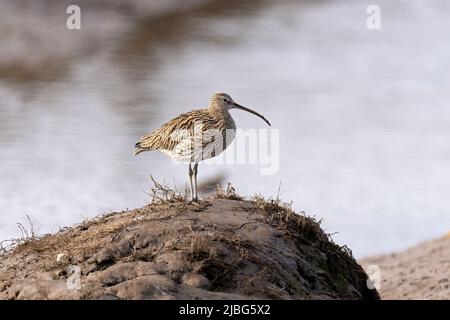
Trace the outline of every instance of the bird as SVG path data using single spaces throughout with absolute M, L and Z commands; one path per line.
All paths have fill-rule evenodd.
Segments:
M 193 202 L 198 202 L 197 185 L 197 180 L 198 166 L 199 162 L 216 156 L 225 150 L 235 138 L 236 130 L 236 126 L 229 110 L 234 109 L 244 110 L 261 118 L 270 126 L 270 122 L 262 115 L 251 109 L 238 104 L 227 93 L 216 93 L 211 97 L 208 108 L 194 110 L 181 114 L 163 125 L 152 133 L 142 136 L 139 142 L 135 144 L 134 156 L 143 152 L 157 150 L 177 161 L 185 162 L 189 163 L 188 171 L 191 200 Z

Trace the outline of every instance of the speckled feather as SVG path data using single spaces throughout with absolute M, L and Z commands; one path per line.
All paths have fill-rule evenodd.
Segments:
M 208 108 L 196 110 L 182 114 L 165 124 L 154 132 L 148 135 L 142 137 L 140 141 L 135 145 L 135 155 L 150 150 L 159 150 L 175 160 L 182 161 L 193 162 L 197 163 L 202 160 L 208 159 L 216 156 L 227 148 L 234 138 L 236 129 L 235 123 L 229 112 L 230 109 L 237 108 L 251 113 L 261 118 L 270 126 L 270 122 L 265 117 L 253 110 L 235 103 L 229 95 L 225 93 L 218 93 L 213 95 Z
M 214 150 L 223 150 L 230 144 L 234 137 L 234 132 L 236 128 L 235 123 L 230 114 L 227 110 L 215 109 L 211 108 L 191 111 L 180 115 L 168 122 L 152 133 L 142 137 L 140 141 L 136 144 L 135 155 L 145 151 L 154 150 L 159 150 L 178 160 L 193 161 L 197 161 L 216 156 L 219 153 Z M 202 155 L 196 154 L 193 146 L 201 146 Z M 219 142 L 222 146 L 215 148 Z M 204 153 L 211 153 L 210 157 Z M 216 149 L 211 151 L 211 148 Z

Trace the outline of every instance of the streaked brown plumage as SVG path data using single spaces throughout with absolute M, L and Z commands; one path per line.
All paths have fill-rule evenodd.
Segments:
M 261 117 L 266 123 L 271 124 L 262 115 L 248 108 L 236 104 L 228 94 L 223 93 L 219 93 L 212 96 L 208 109 L 200 109 L 184 113 L 171 120 L 152 133 L 144 136 L 141 139 L 135 146 L 135 155 L 151 150 L 159 150 L 175 160 L 189 162 L 189 172 L 192 200 L 197 202 L 197 172 L 198 162 L 216 156 L 228 147 L 234 138 L 236 128 L 235 123 L 228 110 L 235 108 L 247 111 Z M 191 177 L 194 176 L 195 186 L 195 192 Z M 190 163 L 194 163 L 193 170 Z
M 212 112 L 208 109 L 201 109 L 184 113 L 171 120 L 152 133 L 141 138 L 141 141 L 136 144 L 135 155 L 149 150 L 174 151 L 183 138 L 190 138 L 192 147 L 194 146 L 194 143 L 197 136 L 195 133 L 195 125 L 197 124 L 201 127 L 202 131 L 215 130 L 219 130 L 224 133 L 228 130 L 235 130 L 235 123 L 228 111 L 220 112 Z M 190 159 L 177 159 L 193 162 L 196 160 L 204 160 L 202 159 L 194 159 L 193 154 L 191 154 Z M 173 134 L 178 131 L 183 131 L 187 137 L 185 137 L 175 134 Z M 202 148 L 206 147 L 209 142 L 202 138 Z M 183 150 L 187 153 L 193 153 L 189 150 Z

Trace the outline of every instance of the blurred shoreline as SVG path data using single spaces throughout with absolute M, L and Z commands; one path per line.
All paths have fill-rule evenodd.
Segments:
M 137 20 L 152 19 L 173 14 L 178 14 L 206 4 L 214 0 L 171 0 L 167 1 L 149 0 L 131 0 L 126 2 L 118 0 L 85 0 L 77 1 L 77 5 L 81 8 L 81 30 L 68 30 L 66 26 L 66 19 L 70 16 L 66 12 L 67 7 L 74 3 L 64 0 L 41 0 L 37 1 L 25 0 L 14 1 L 6 0 L 0 0 L 0 32 L 2 36 L 2 50 L 0 50 L 0 80 L 7 80 L 15 82 L 26 82 L 36 80 L 53 80 L 67 71 L 74 57 L 92 54 L 100 49 L 104 49 L 104 44 L 121 34 L 128 32 Z
M 0 33 L 2 37 L 2 50 L 0 50 L 0 81 L 6 85 L 24 85 L 37 82 L 53 82 L 70 73 L 71 69 L 98 54 L 114 52 L 126 55 L 118 59 L 128 64 L 140 50 L 149 51 L 149 46 L 154 51 L 159 51 L 151 44 L 174 44 L 178 46 L 186 40 L 181 36 L 183 28 L 195 15 L 216 16 L 225 16 L 231 12 L 233 8 L 240 8 L 238 15 L 247 15 L 263 6 L 267 6 L 271 2 L 267 0 L 255 0 L 250 4 L 235 0 L 225 2 L 220 0 L 131 0 L 126 2 L 118 0 L 81 0 L 77 2 L 81 12 L 81 30 L 68 30 L 65 23 L 69 16 L 66 12 L 67 7 L 73 4 L 71 0 L 20 0 L 16 1 L 0 0 Z M 123 39 L 132 36 L 125 43 L 126 47 L 121 47 Z M 131 52 L 131 56 L 126 56 Z

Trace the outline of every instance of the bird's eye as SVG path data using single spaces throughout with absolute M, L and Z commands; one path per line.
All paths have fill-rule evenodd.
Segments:
M 228 103 L 228 99 L 224 98 L 223 97 L 223 102 Z

